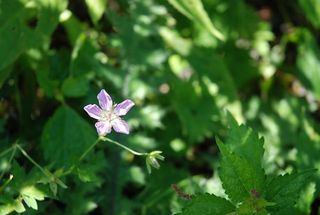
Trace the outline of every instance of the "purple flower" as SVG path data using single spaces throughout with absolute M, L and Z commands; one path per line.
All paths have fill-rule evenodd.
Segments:
M 111 132 L 111 128 L 120 133 L 129 134 L 129 126 L 125 121 L 121 119 L 121 115 L 122 116 L 126 115 L 129 110 L 134 106 L 134 102 L 128 99 L 125 100 L 119 104 L 112 105 L 113 102 L 109 94 L 103 89 L 97 96 L 99 103 L 100 107 L 95 104 L 90 104 L 84 107 L 84 109 L 88 114 L 91 117 L 98 120 L 95 124 L 97 131 L 100 136 L 104 136 Z

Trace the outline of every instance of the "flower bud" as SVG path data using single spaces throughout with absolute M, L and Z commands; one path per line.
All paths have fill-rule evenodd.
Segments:
M 146 158 L 146 164 L 149 174 L 151 174 L 152 167 L 156 169 L 159 169 L 160 168 L 160 164 L 159 164 L 157 159 L 161 160 L 162 162 L 165 159 L 164 156 L 160 155 L 162 152 L 163 151 L 154 151 L 150 153 L 149 153 Z

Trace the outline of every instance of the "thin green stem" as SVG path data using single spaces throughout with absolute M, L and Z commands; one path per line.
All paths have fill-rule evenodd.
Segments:
M 12 147 L 13 151 L 10 157 L 8 162 L 10 166 L 11 164 L 11 163 L 15 155 L 16 151 L 16 146 L 15 145 Z M 1 180 L 5 173 L 7 169 L 6 169 L 1 173 L 0 177 L 0 181 Z
M 50 173 L 42 167 L 28 155 L 26 151 L 18 144 L 16 146 L 23 155 L 33 164 L 39 169 L 43 172 L 43 174 L 47 176 L 48 177 L 52 177 L 52 174 Z
M 76 164 L 74 164 L 66 171 L 62 174 L 63 176 L 66 175 L 70 174 L 74 169 L 87 155 L 101 140 L 100 136 L 93 144 L 89 146 L 89 147 L 80 157 Z
M 78 161 L 78 163 L 82 161 L 91 150 L 100 142 L 101 138 L 99 137 L 85 152 L 81 155 Z
M 34 165 L 46 176 L 50 178 L 50 179 L 55 181 L 61 186 L 64 188 L 68 187 L 59 179 L 52 174 L 52 173 L 45 169 L 41 166 L 34 160 L 30 157 L 26 151 L 18 144 L 16 144 L 17 150 L 18 148 L 20 152 Z
M 149 154 L 147 153 L 141 153 L 131 149 L 126 146 L 125 146 L 118 142 L 113 140 L 106 137 L 101 137 L 101 140 L 106 141 L 107 141 L 116 145 L 126 150 L 135 155 L 140 156 L 146 156 Z
M 0 188 L 0 194 L 6 186 L 10 183 L 13 177 L 13 175 L 10 175 L 9 177 Z
M 0 152 L 0 157 L 1 157 L 7 154 L 12 150 L 14 149 L 14 146 L 12 146 L 2 152 L 1 154 Z

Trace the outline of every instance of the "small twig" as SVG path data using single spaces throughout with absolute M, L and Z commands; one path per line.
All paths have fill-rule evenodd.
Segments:
M 171 187 L 180 198 L 187 200 L 191 200 L 193 197 L 193 195 L 186 193 L 182 191 L 181 190 L 176 184 L 172 184 Z

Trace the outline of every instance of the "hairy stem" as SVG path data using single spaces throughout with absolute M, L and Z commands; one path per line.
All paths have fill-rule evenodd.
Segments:
M 64 188 L 68 187 L 59 179 L 55 177 L 52 173 L 45 169 L 37 163 L 34 159 L 30 157 L 28 153 L 18 144 L 16 144 L 17 149 L 33 164 L 46 176 L 55 181 L 61 186 Z
M 126 150 L 135 155 L 140 156 L 147 156 L 148 154 L 149 153 L 144 153 L 138 152 L 129 148 L 130 147 L 125 146 L 118 142 L 111 139 L 105 137 L 101 137 L 101 140 L 106 141 L 107 141 L 116 145 Z

